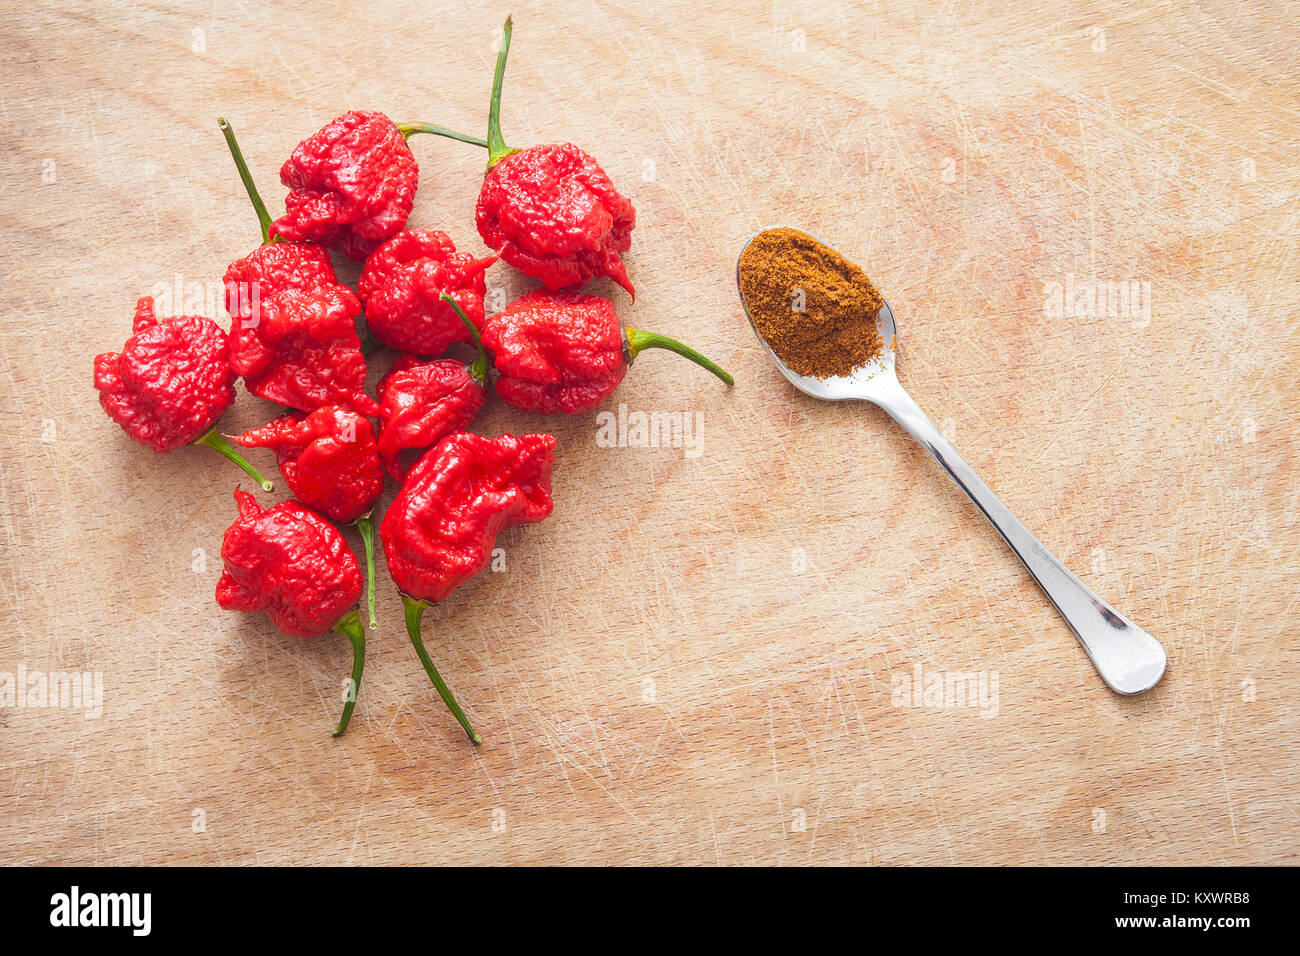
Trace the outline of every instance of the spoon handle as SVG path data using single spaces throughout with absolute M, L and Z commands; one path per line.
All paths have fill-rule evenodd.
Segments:
M 965 462 L 929 418 L 894 379 L 891 387 L 873 393 L 872 399 L 919 442 L 948 473 L 1000 533 L 1077 636 L 1105 683 L 1119 694 L 1138 694 L 1153 687 L 1165 672 L 1166 654 L 1160 643 L 1106 603 L 1068 569 L 1020 522 Z

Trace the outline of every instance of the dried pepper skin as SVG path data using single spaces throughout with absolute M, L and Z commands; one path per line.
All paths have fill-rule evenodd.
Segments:
M 429 449 L 449 434 L 465 430 L 487 398 L 485 384 L 474 375 L 470 366 L 453 358 L 425 362 L 408 353 L 402 353 L 378 385 L 380 429 L 377 448 L 384 467 L 396 481 L 402 481 L 404 473 L 401 457 L 403 451 Z
M 611 303 L 604 298 L 577 293 L 534 290 L 517 299 L 506 310 L 487 319 L 482 335 L 484 345 L 493 353 L 495 366 L 501 374 L 496 384 L 497 394 L 508 403 L 526 411 L 575 414 L 595 409 L 611 395 L 625 376 L 629 364 L 625 353 L 622 327 Z
M 216 588 L 216 600 L 223 609 L 248 612 L 265 611 L 274 625 L 284 633 L 305 639 L 328 631 L 356 605 L 363 585 L 359 565 L 341 534 L 328 520 L 296 501 L 288 500 L 263 511 L 251 494 L 238 490 L 234 492 L 240 515 L 225 533 L 222 546 L 224 569 Z
M 404 226 L 411 211 L 418 180 L 418 165 L 399 127 L 383 114 L 373 111 L 348 111 L 297 145 L 280 171 L 281 182 L 289 189 L 285 214 L 272 224 L 271 235 L 293 240 L 309 240 L 340 249 L 352 259 L 363 260 L 375 247 Z
M 440 299 L 443 292 L 451 296 L 479 329 L 484 320 L 485 271 L 498 257 L 478 259 L 467 253 L 458 251 L 449 236 L 438 230 L 404 229 L 377 248 L 368 258 L 358 284 L 358 293 L 366 313 L 367 328 L 375 339 L 392 348 L 425 356 L 439 356 L 454 342 L 469 341 L 469 333 L 450 305 Z
M 161 453 L 194 441 L 214 425 L 235 398 L 234 376 L 229 365 L 227 335 L 207 317 L 189 316 L 158 319 L 152 297 L 139 298 L 133 322 L 133 334 L 120 351 L 96 355 L 94 362 L 94 384 L 105 412 L 133 439 Z
M 288 290 L 259 303 L 258 315 L 249 320 L 233 320 L 229 341 L 230 365 L 235 374 L 242 375 L 250 392 L 289 407 L 309 412 L 325 405 L 340 404 L 369 417 L 378 414 L 378 405 L 364 393 L 366 367 L 354 321 L 360 313 L 360 304 L 350 290 L 340 285 L 329 285 L 313 291 Z
M 231 439 L 244 447 L 261 447 L 273 450 L 290 490 L 304 504 L 338 523 L 350 523 L 370 511 L 383 489 L 384 479 L 372 425 L 368 419 L 351 410 L 335 406 L 325 406 L 308 414 L 293 413 Z
M 402 488 L 382 521 L 380 533 L 392 578 L 403 594 L 416 601 L 439 602 L 487 566 L 497 534 L 514 525 L 541 521 L 553 512 L 550 478 L 556 440 L 550 434 L 504 435 L 491 439 L 469 433 L 456 433 L 445 438 L 412 467 Z
M 324 247 L 311 242 L 269 242 L 260 246 L 248 255 L 231 263 L 224 276 L 227 311 L 237 320 L 251 320 L 258 304 L 287 291 L 310 291 L 339 284 L 334 268 Z
M 636 294 L 620 255 L 629 249 L 636 216 L 632 202 L 617 191 L 609 177 L 590 155 L 571 143 L 539 145 L 506 154 L 489 168 L 478 198 L 475 215 L 480 236 L 508 263 L 552 290 L 575 289 L 595 278 L 607 275 L 631 294 Z

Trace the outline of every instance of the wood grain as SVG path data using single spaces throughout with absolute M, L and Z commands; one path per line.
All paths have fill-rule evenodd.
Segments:
M 487 742 L 472 750 L 433 693 L 401 632 L 400 605 L 387 587 L 353 729 L 332 741 L 347 642 L 284 638 L 262 619 L 221 612 L 211 598 L 238 473 L 200 449 L 159 456 L 132 444 L 101 414 L 90 381 L 91 356 L 124 340 L 136 297 L 177 281 L 214 289 L 227 263 L 256 244 L 256 226 L 215 124 L 228 115 L 274 211 L 283 199 L 275 171 L 296 141 L 348 107 L 479 130 L 504 5 L 475 3 L 101 4 L 58 1 L 11 10 L 0 29 L 3 87 L 3 439 L 0 669 L 102 673 L 102 717 L 67 708 L 0 708 L 0 836 L 16 863 L 1297 863 L 1297 809 L 1297 337 L 1300 112 L 1297 25 L 1287 3 L 735 4 L 517 3 L 504 123 L 511 142 L 577 141 L 636 202 L 635 305 L 605 282 L 627 323 L 686 339 L 736 373 L 734 391 L 665 352 L 642 357 L 609 407 L 703 415 L 701 450 L 599 446 L 594 416 L 546 421 L 490 403 L 481 431 L 553 430 L 559 441 L 554 518 L 504 535 L 507 570 L 483 576 L 429 615 L 430 648 Z M 767 365 L 736 303 L 733 258 L 754 229 L 795 225 L 832 243 L 867 268 L 899 317 L 903 382 L 1008 505 L 1088 583 L 1165 643 L 1171 663 L 1163 683 L 1137 700 L 1109 694 L 1052 608 L 972 506 L 881 412 L 803 399 Z M 471 215 L 483 157 L 471 147 L 421 137 L 416 223 L 480 250 Z M 900 706 L 893 689 L 915 669 L 997 676 L 996 710 Z M 1134 281 L 1151 307 L 1095 316 L 1051 308 L 1052 286 Z M 234 432 L 272 416 L 270 404 L 243 393 L 223 426 Z M 528 285 L 498 265 L 490 280 L 513 295 Z M 213 295 L 188 310 L 221 315 Z

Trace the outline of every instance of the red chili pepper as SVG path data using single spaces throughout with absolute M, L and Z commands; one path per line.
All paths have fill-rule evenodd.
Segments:
M 263 243 L 250 254 L 231 263 L 224 276 L 227 309 L 234 319 L 247 320 L 254 318 L 260 301 L 290 290 L 313 291 L 322 287 L 339 284 L 328 254 L 324 247 L 315 243 L 272 240 L 269 234 L 270 216 L 253 180 L 232 128 L 225 118 L 219 118 L 218 123 L 259 221 Z
M 361 306 L 354 295 L 342 285 L 324 287 L 314 292 L 291 290 L 259 303 L 259 315 L 252 320 L 234 320 L 230 338 L 230 368 L 244 377 L 249 392 L 290 407 L 310 411 L 327 404 L 341 404 L 369 417 L 378 414 L 378 405 L 364 393 L 366 366 L 355 324 Z
M 229 349 L 231 370 L 244 377 L 249 392 L 287 406 L 310 412 L 325 405 L 340 404 L 368 416 L 377 414 L 378 407 L 364 392 L 366 366 L 355 324 L 361 306 L 351 290 L 338 283 L 327 255 L 320 246 L 309 243 L 282 243 L 268 236 L 269 217 L 227 120 L 218 121 L 262 228 L 264 243 L 257 251 L 231 265 L 226 274 L 227 307 L 232 315 Z M 254 284 L 239 286 L 244 279 Z
M 635 291 L 620 255 L 629 249 L 636 216 L 632 202 L 619 193 L 608 176 L 592 157 L 570 142 L 515 149 L 506 146 L 500 127 L 500 97 L 512 30 L 512 18 L 506 18 L 494 78 L 489 117 L 487 173 L 476 206 L 476 225 L 486 245 L 499 251 L 505 261 L 552 290 L 576 288 L 599 276 L 608 276 L 634 296 Z
M 409 353 L 400 354 L 378 385 L 380 408 L 379 454 L 388 473 L 400 483 L 404 473 L 401 457 L 403 451 L 429 449 L 445 436 L 465 429 L 485 402 L 489 359 L 470 320 L 450 296 L 444 295 L 471 333 L 479 355 L 469 366 L 455 358 L 424 362 Z
M 472 318 L 475 329 L 481 328 L 484 318 L 485 271 L 498 256 L 479 259 L 457 249 L 447 234 L 436 230 L 406 229 L 391 238 L 369 255 L 359 281 L 357 290 L 365 311 L 368 330 L 376 340 L 394 349 L 426 356 L 439 356 L 454 342 L 471 340 L 467 330 L 443 296 L 448 295 Z
M 293 413 L 232 439 L 242 446 L 272 448 L 289 488 L 300 501 L 338 523 L 355 523 L 364 542 L 367 570 L 367 605 L 370 627 L 375 629 L 373 525 L 370 514 L 385 485 L 372 423 L 354 411 L 336 406 L 325 406 L 309 414 Z
M 597 276 L 609 276 L 632 295 L 636 294 L 620 255 L 629 249 L 636 216 L 632 202 L 619 193 L 608 176 L 594 159 L 572 143 L 541 145 L 519 150 L 507 146 L 500 130 L 500 100 L 512 29 L 512 18 L 506 19 L 493 82 L 487 142 L 476 141 L 490 150 L 486 174 L 476 206 L 476 223 L 483 240 L 511 265 L 553 290 L 578 288 Z M 434 128 L 428 129 L 469 143 L 474 139 Z
M 715 374 L 729 386 L 735 384 L 731 375 L 703 355 L 677 341 L 654 333 L 622 328 L 611 302 L 601 297 L 570 292 L 532 291 L 515 300 L 505 311 L 487 318 L 482 335 L 483 344 L 494 354 L 494 363 L 501 375 L 496 384 L 497 393 L 505 401 L 525 411 L 579 413 L 597 408 L 617 387 L 637 353 L 648 348 L 664 348 L 679 353 Z
M 99 353 L 94 359 L 94 384 L 105 412 L 132 438 L 160 453 L 191 443 L 206 445 L 240 466 L 268 492 L 275 487 L 247 462 L 212 428 L 234 399 L 234 375 L 229 367 L 227 335 L 207 317 L 189 316 L 157 319 L 153 297 L 139 298 L 133 322 L 133 333 L 120 352 Z
M 239 445 L 273 449 L 290 490 L 303 503 L 338 523 L 349 523 L 370 511 L 383 489 L 383 476 L 371 421 L 353 411 L 337 406 L 325 406 L 310 413 L 295 412 L 233 438 Z
M 322 516 L 292 499 L 264 511 L 250 494 L 237 489 L 234 494 L 240 515 L 224 534 L 222 553 L 224 569 L 216 588 L 216 600 L 223 609 L 248 612 L 265 611 L 274 625 L 286 634 L 309 639 L 332 629 L 350 639 L 354 653 L 349 691 L 335 737 L 345 732 L 353 710 L 364 667 L 365 641 L 356 606 L 361 590 L 360 568 L 340 532 Z
M 421 616 L 430 602 L 441 601 L 487 566 L 497 534 L 514 525 L 541 521 L 552 512 L 550 477 L 556 439 L 549 434 L 505 435 L 492 439 L 469 433 L 456 433 L 445 438 L 412 467 L 402 488 L 381 522 L 380 533 L 390 572 L 403 598 L 408 634 L 434 686 L 473 742 L 481 741 L 434 666 L 424 646 L 420 630 Z
M 308 291 L 339 284 L 328 254 L 323 247 L 312 243 L 271 241 L 260 246 L 248 255 L 231 263 L 224 276 L 227 310 L 236 321 L 249 321 L 257 313 L 260 302 L 286 291 Z
M 411 210 L 418 181 L 418 164 L 406 141 L 411 134 L 430 132 L 485 146 L 484 141 L 429 124 L 418 123 L 398 125 L 382 113 L 371 111 L 351 111 L 336 118 L 312 136 L 299 143 L 281 169 L 281 181 L 291 190 L 286 199 L 286 213 L 271 226 L 275 235 L 294 240 L 312 240 L 341 250 L 353 259 L 364 259 L 375 247 L 404 226 Z

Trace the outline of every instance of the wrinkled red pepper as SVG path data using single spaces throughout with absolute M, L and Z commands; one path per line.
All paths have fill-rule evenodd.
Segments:
M 490 438 L 465 432 L 449 435 L 412 467 L 401 490 L 381 524 L 381 536 L 395 583 L 407 597 L 434 602 L 444 600 L 459 586 L 486 568 L 496 534 L 516 524 L 537 522 L 551 514 L 550 473 L 554 457 L 555 438 L 548 433 Z
M 310 413 L 295 412 L 232 439 L 242 446 L 268 448 L 274 451 L 289 488 L 300 501 L 337 523 L 350 523 L 370 511 L 382 491 L 384 480 L 371 421 L 353 411 L 337 406 L 324 406 Z
M 290 240 L 312 240 L 340 250 L 353 259 L 364 259 L 375 247 L 404 226 L 411 210 L 418 181 L 418 164 L 407 143 L 408 136 L 418 133 L 434 133 L 482 145 L 484 141 L 429 124 L 417 123 L 399 125 L 378 111 L 351 111 L 336 118 L 311 136 L 299 143 L 281 169 L 281 180 L 290 191 L 286 199 L 286 213 L 272 224 L 273 234 Z
M 572 143 L 550 144 L 515 150 L 506 146 L 500 127 L 500 98 L 513 21 L 507 17 L 495 71 L 489 117 L 487 173 L 476 206 L 476 225 L 486 245 L 499 251 L 505 261 L 552 290 L 576 288 L 599 276 L 608 276 L 634 296 L 635 291 L 620 255 L 629 249 L 636 216 L 632 202 L 619 193 L 608 176 L 593 158 Z
M 485 401 L 489 360 L 471 320 L 450 296 L 444 295 L 445 300 L 458 314 L 472 336 L 479 353 L 470 365 L 455 359 L 422 361 L 409 353 L 400 354 L 378 385 L 380 411 L 379 454 L 388 473 L 400 483 L 404 473 L 401 456 L 403 451 L 429 449 L 447 435 L 466 429 Z
M 473 742 L 481 741 L 434 666 L 424 646 L 420 631 L 421 616 L 430 602 L 441 601 L 487 566 L 497 534 L 514 525 L 541 521 L 552 512 L 550 477 L 556 440 L 549 434 L 505 435 L 492 439 L 469 433 L 456 433 L 445 438 L 412 467 L 402 488 L 381 522 L 380 533 L 390 572 L 403 598 L 408 634 L 434 686 Z
M 305 242 L 283 243 L 268 237 L 269 217 L 227 120 L 218 121 L 263 230 L 263 245 L 252 254 L 231 264 L 226 275 L 227 308 L 233 314 L 229 345 L 230 368 L 244 379 L 250 393 L 305 412 L 336 403 L 368 416 L 376 415 L 379 407 L 364 392 L 366 366 L 355 324 L 362 307 L 350 289 L 338 283 L 327 255 L 320 246 Z
M 234 494 L 240 515 L 224 534 L 222 549 L 224 569 L 216 588 L 216 600 L 223 609 L 248 612 L 265 611 L 273 624 L 288 635 L 309 639 L 332 629 L 348 638 L 354 647 L 353 669 L 342 716 L 334 736 L 345 732 L 355 705 L 364 666 L 365 641 L 356 606 L 361 590 L 360 567 L 339 531 L 327 520 L 297 501 L 289 500 L 264 511 L 250 494 L 237 489 Z
M 368 331 L 378 341 L 394 349 L 424 356 L 440 356 L 452 343 L 471 340 L 468 331 L 444 297 L 448 294 L 473 321 L 475 329 L 481 328 L 484 320 L 485 271 L 498 257 L 478 259 L 457 249 L 447 234 L 436 230 L 406 229 L 394 236 L 369 255 L 357 286 L 365 312 Z
M 273 223 L 272 234 L 294 240 L 309 240 L 340 249 L 353 259 L 363 259 L 374 246 L 404 226 L 412 207 L 418 179 L 418 165 L 397 125 L 380 112 L 350 110 L 298 144 L 280 171 L 281 180 L 290 190 L 285 202 L 287 212 Z
M 230 338 L 230 367 L 244 378 L 250 393 L 307 412 L 328 404 L 341 404 L 369 417 L 378 414 L 378 405 L 364 393 L 366 366 L 355 324 L 361 306 L 350 290 L 338 284 L 312 292 L 292 290 L 260 302 L 257 321 L 234 320 Z
M 204 444 L 239 465 L 268 492 L 275 488 L 212 428 L 234 399 L 234 375 L 229 367 L 227 335 L 207 317 L 187 316 L 158 319 L 152 297 L 139 298 L 133 322 L 133 333 L 120 352 L 99 353 L 94 359 L 94 384 L 105 412 L 133 439 L 161 454 L 188 443 Z
M 258 217 L 263 243 L 250 254 L 230 263 L 224 277 L 227 310 L 234 319 L 248 321 L 254 318 L 260 301 L 290 290 L 311 291 L 339 283 L 325 247 L 315 243 L 272 240 L 269 234 L 270 216 L 253 180 L 232 128 L 226 118 L 219 118 L 218 123 L 250 200 Z
M 495 366 L 501 374 L 496 383 L 497 394 L 505 401 L 525 411 L 579 413 L 597 408 L 617 387 L 637 353 L 648 348 L 665 348 L 687 357 L 731 386 L 734 382 L 730 374 L 699 353 L 677 341 L 655 333 L 623 328 L 611 303 L 601 297 L 572 292 L 532 291 L 515 300 L 506 310 L 487 319 L 482 335 L 483 344 L 493 353 Z
M 636 292 L 620 255 L 630 248 L 636 213 L 630 200 L 620 194 L 604 171 L 591 156 L 570 142 L 537 146 L 500 155 L 487 174 L 476 205 L 476 225 L 486 245 L 500 251 L 502 259 L 526 275 L 536 278 L 548 289 L 575 289 L 598 277 L 608 276 L 634 296 Z
M 270 448 L 275 452 L 280 469 L 290 489 L 299 501 L 338 523 L 355 523 L 364 543 L 367 572 L 367 605 L 370 627 L 375 629 L 373 525 L 369 514 L 384 488 L 384 478 L 372 424 L 368 419 L 351 410 L 335 406 L 324 406 L 308 414 L 296 412 L 232 439 L 242 446 Z
M 287 291 L 310 291 L 339 284 L 328 254 L 323 247 L 313 243 L 271 241 L 262 245 L 246 256 L 234 261 L 228 266 L 224 278 L 227 310 L 238 323 L 251 322 L 257 313 L 260 302 Z
M 617 191 L 609 177 L 593 158 L 572 143 L 548 144 L 519 149 L 507 147 L 500 129 L 500 100 L 512 29 L 512 18 L 506 18 L 492 88 L 487 143 L 489 154 L 485 178 L 476 205 L 476 224 L 483 241 L 512 266 L 552 290 L 577 289 L 592 279 L 607 275 L 634 296 L 635 291 L 621 256 L 629 249 L 636 218 L 632 202 Z M 455 138 L 470 142 L 470 138 L 455 134 Z

